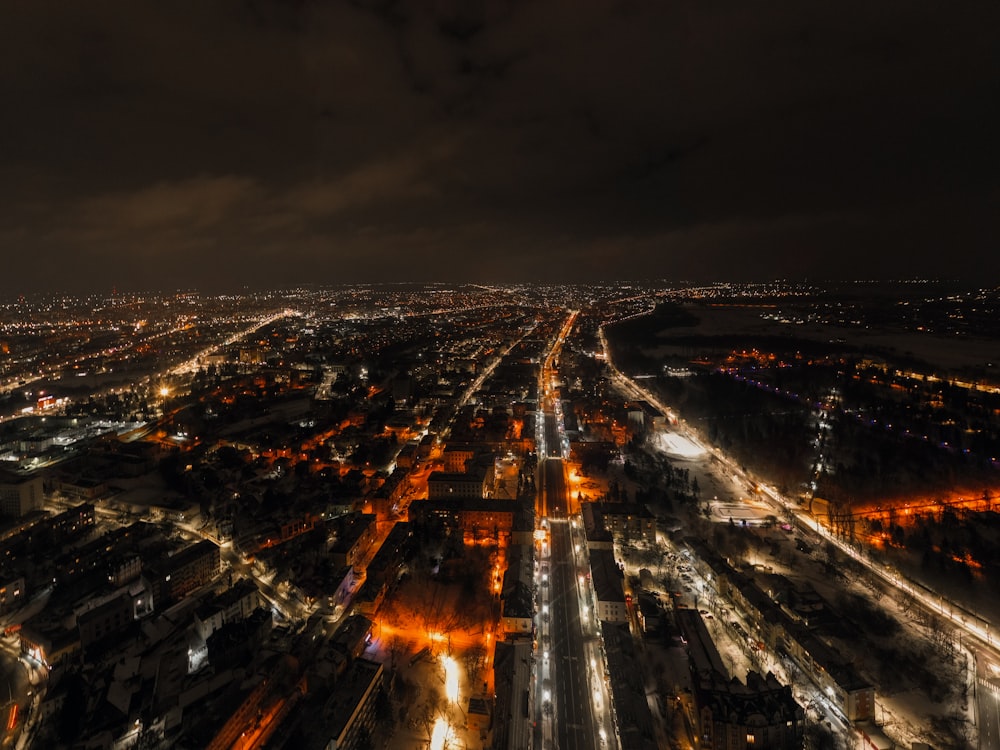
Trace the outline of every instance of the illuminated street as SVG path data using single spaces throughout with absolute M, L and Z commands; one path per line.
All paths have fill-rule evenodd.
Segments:
M 184 3 L 7 2 L 2 16 L 0 230 L 0 750 L 1000 750 L 1000 54 L 1000 2 L 580 3 L 250 0 Z

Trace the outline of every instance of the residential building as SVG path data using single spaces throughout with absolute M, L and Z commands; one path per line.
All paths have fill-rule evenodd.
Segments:
M 383 667 L 379 663 L 359 658 L 353 664 L 344 677 L 338 681 L 323 710 L 323 717 L 326 721 L 330 738 L 325 750 L 354 750 L 360 746 L 362 737 L 371 737 L 375 724 L 375 703 L 383 682 Z
M 456 473 L 435 471 L 428 476 L 428 499 L 433 500 L 453 498 L 481 499 L 487 496 L 490 486 L 485 471 L 470 473 Z
M 38 474 L 26 476 L 11 475 L 3 471 L 0 475 L 0 516 L 19 518 L 40 509 L 44 500 L 42 477 Z
M 656 519 L 644 504 L 636 503 L 601 503 L 582 503 L 582 510 L 585 526 L 588 536 L 588 545 L 593 538 L 593 545 L 607 548 L 609 535 L 624 545 L 639 541 L 654 545 L 656 541 Z
M 252 578 L 244 578 L 239 580 L 231 587 L 200 605 L 194 613 L 195 630 L 202 639 L 207 641 L 210 635 L 228 623 L 247 619 L 256 609 L 267 606 Z
M 215 577 L 220 568 L 220 553 L 218 545 L 209 540 L 203 540 L 185 548 L 176 554 L 150 566 L 149 575 L 155 601 L 165 604 L 179 599 Z
M 496 643 L 494 658 L 494 694 L 495 704 L 491 750 L 521 750 L 530 746 L 532 729 L 529 718 L 532 648 L 531 642 L 526 640 L 500 641 Z
M 598 549 L 590 552 L 591 577 L 595 599 L 595 604 L 598 620 L 610 622 L 628 622 L 628 613 L 623 584 L 624 576 L 611 551 Z
M 777 750 L 797 750 L 803 746 L 805 711 L 794 701 L 790 686 L 782 685 L 773 674 L 761 675 L 750 670 L 744 683 L 735 678 L 730 679 L 721 657 L 698 611 L 691 609 L 680 609 L 675 612 L 678 626 L 686 642 L 694 690 L 693 701 L 701 747 L 713 750 L 731 750 L 737 748 L 767 747 Z
M 634 639 L 631 634 L 628 623 L 606 622 L 600 623 L 605 651 L 608 679 L 612 697 L 612 710 L 621 750 L 657 750 L 655 732 L 647 698 L 640 655 L 636 651 Z
M 501 598 L 501 627 L 504 634 L 509 637 L 530 637 L 534 632 L 533 623 L 534 610 L 532 589 L 520 581 L 517 581 L 509 592 L 505 592 Z
M 0 613 L 11 611 L 21 606 L 26 600 L 26 585 L 24 577 L 5 571 L 2 578 L 0 578 Z
M 372 514 L 356 513 L 335 521 L 339 527 L 336 533 L 336 538 L 329 552 L 331 562 L 337 566 L 354 566 L 362 560 L 375 538 L 376 528 L 376 516 Z

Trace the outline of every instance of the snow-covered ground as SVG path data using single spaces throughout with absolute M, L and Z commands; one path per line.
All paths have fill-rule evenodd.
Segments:
M 669 431 L 661 431 L 656 436 L 659 448 L 670 458 L 681 460 L 693 460 L 703 458 L 707 455 L 706 449 L 694 439 L 677 432 Z
M 781 573 L 798 584 L 812 585 L 837 612 L 839 599 L 845 592 L 865 599 L 869 605 L 892 617 L 900 626 L 895 634 L 881 639 L 877 633 L 868 633 L 861 643 L 833 643 L 877 686 L 875 721 L 899 747 L 909 747 L 918 740 L 939 748 L 971 746 L 975 743 L 974 711 L 971 691 L 963 698 L 963 685 L 972 680 L 971 667 L 966 668 L 963 650 L 943 647 L 940 633 L 929 621 L 914 614 L 912 605 L 872 586 L 870 579 L 862 573 L 844 580 L 832 577 L 820 545 L 815 544 L 811 553 L 795 550 L 792 536 L 755 528 L 745 533 L 784 537 L 778 557 L 771 554 L 767 544 L 751 545 L 748 557 L 762 569 Z M 680 588 L 690 590 L 678 602 L 705 608 L 716 615 L 705 621 L 732 676 L 745 679 L 747 670 L 773 671 L 779 679 L 789 685 L 811 720 L 826 724 L 846 748 L 862 747 L 861 736 L 845 724 L 816 712 L 824 698 L 796 667 L 776 655 L 749 651 L 727 623 L 735 618 L 732 607 L 703 589 L 705 581 L 681 582 L 676 566 L 672 572 Z M 775 510 L 757 499 L 751 488 L 742 485 L 706 451 L 696 457 L 688 450 L 682 464 L 698 481 L 702 498 L 708 501 L 714 523 L 728 523 L 730 517 L 738 525 L 757 527 Z M 656 447 L 669 455 L 685 445 L 674 432 L 657 435 Z M 928 671 L 936 673 L 941 690 L 932 698 L 917 684 Z M 634 557 L 627 573 L 634 575 L 647 566 Z M 879 663 L 876 652 L 892 655 L 887 663 Z M 902 661 L 914 666 L 908 674 L 903 673 Z M 730 610 L 723 618 L 718 615 L 722 606 Z M 664 566 L 668 571 L 676 562 Z

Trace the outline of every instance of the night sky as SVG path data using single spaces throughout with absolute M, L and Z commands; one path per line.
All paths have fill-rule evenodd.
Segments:
M 46 291 L 197 289 L 208 291 L 356 281 L 608 281 L 620 279 L 959 278 L 993 284 L 1000 278 L 1000 2 L 740 0 L 515 1 L 129 0 L 9 0 L 0 20 L 0 201 L 1 295 Z

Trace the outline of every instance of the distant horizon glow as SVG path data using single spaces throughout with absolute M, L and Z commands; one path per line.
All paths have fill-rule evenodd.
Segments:
M 448 283 L 599 282 L 621 279 L 893 278 L 900 274 L 1000 280 L 996 175 L 1000 170 L 1000 101 L 995 92 L 997 3 L 952 3 L 945 14 L 930 0 L 804 3 L 785 0 L 754 7 L 732 0 L 691 4 L 542 3 L 392 2 L 314 3 L 260 0 L 250 3 L 143 3 L 111 0 L 95 3 L 7 3 L 0 94 L 17 115 L 0 120 L 0 136 L 8 148 L 0 178 L 0 240 L 5 262 L 0 294 L 107 289 L 259 289 L 328 282 L 439 281 Z

